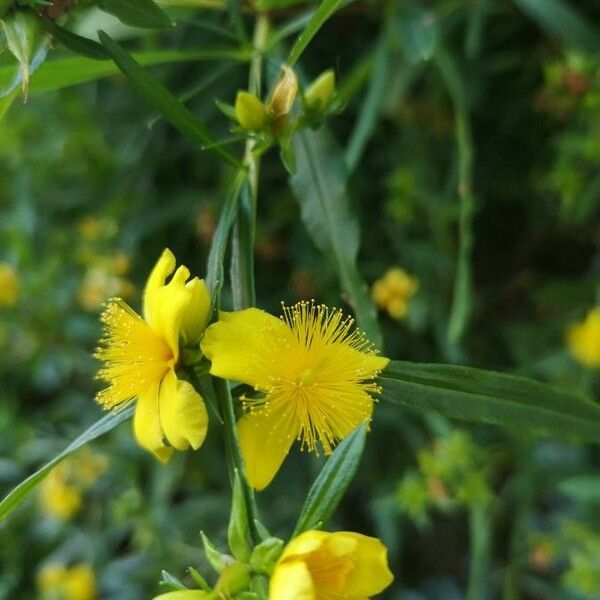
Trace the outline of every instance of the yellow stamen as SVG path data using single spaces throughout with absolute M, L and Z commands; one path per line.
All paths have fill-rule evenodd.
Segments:
M 174 366 L 174 358 L 172 350 L 162 336 L 158 335 L 153 328 L 120 299 L 114 299 L 109 301 L 101 317 L 104 328 L 104 335 L 94 356 L 104 364 L 97 374 L 97 378 L 106 381 L 110 385 L 98 393 L 96 399 L 104 408 L 112 408 L 141 394 L 148 386 L 161 380 L 168 369 Z

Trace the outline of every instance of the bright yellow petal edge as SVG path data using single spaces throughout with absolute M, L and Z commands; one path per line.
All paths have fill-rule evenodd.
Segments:
M 109 300 L 101 318 L 105 331 L 95 355 L 102 363 L 96 377 L 109 385 L 98 393 L 96 399 L 104 408 L 111 409 L 133 399 L 137 400 L 133 424 L 134 435 L 139 445 L 155 455 L 162 462 L 168 462 L 174 450 L 198 449 L 205 439 L 208 423 L 208 415 L 202 398 L 188 382 L 177 379 L 175 370 L 178 363 L 181 345 L 196 347 L 209 318 L 211 302 L 205 283 L 197 278 L 189 279 L 189 270 L 184 266 L 176 267 L 176 258 L 168 248 L 159 258 L 149 276 L 145 288 L 143 302 L 144 319 L 119 298 Z
M 289 542 L 276 565 L 269 586 L 269 600 L 318 600 L 322 598 L 341 598 L 364 599 L 380 593 L 392 583 L 393 577 L 387 562 L 387 550 L 379 539 L 352 532 L 337 532 L 331 533 L 312 530 L 303 533 Z
M 283 307 L 283 315 L 279 319 L 261 310 L 253 308 L 233 313 L 223 313 L 219 321 L 208 327 L 201 343 L 202 352 L 211 360 L 211 373 L 216 376 L 249 384 L 259 393 L 256 398 L 243 398 L 246 413 L 238 423 L 238 432 L 250 483 L 257 491 L 267 486 L 276 474 L 295 439 L 299 440 L 303 448 L 316 452 L 320 446 L 326 454 L 360 424 L 371 420 L 374 397 L 380 390 L 375 378 L 390 361 L 379 355 L 363 334 L 354 327 L 354 321 L 339 310 L 309 302 L 301 302 L 291 307 Z

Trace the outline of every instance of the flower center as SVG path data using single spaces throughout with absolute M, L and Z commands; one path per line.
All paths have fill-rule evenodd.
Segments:
M 299 385 L 306 386 L 314 384 L 316 379 L 316 374 L 314 369 L 308 368 L 301 372 L 298 378 Z

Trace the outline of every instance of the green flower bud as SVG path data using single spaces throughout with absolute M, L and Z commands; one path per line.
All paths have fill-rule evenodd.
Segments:
M 304 95 L 305 105 L 310 109 L 323 111 L 331 102 L 335 88 L 335 74 L 332 69 L 328 69 L 316 78 L 308 87 Z
M 283 550 L 284 543 L 281 539 L 273 537 L 269 537 L 255 547 L 250 558 L 250 563 L 253 569 L 257 572 L 269 575 L 272 573 L 273 569 Z
M 266 109 L 264 105 L 254 94 L 244 91 L 239 91 L 236 97 L 235 108 L 235 116 L 242 128 L 248 131 L 259 131 L 263 129 L 267 123 L 268 117 Z
M 251 571 L 250 566 L 239 562 L 235 562 L 225 567 L 221 573 L 214 591 L 222 592 L 228 596 L 247 590 L 251 579 Z

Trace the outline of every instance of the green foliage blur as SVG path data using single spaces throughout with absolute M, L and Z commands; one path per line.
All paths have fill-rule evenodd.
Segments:
M 361 226 L 360 271 L 370 285 L 398 266 L 418 282 L 400 314 L 380 303 L 385 355 L 397 360 L 461 363 L 530 376 L 599 397 L 599 368 L 584 364 L 570 351 L 567 332 L 600 302 L 600 7 L 593 1 L 539 0 L 437 0 L 429 2 L 358 0 L 346 2 L 314 38 L 296 67 L 303 86 L 327 69 L 335 69 L 337 108 L 313 126 L 330 132 L 347 168 L 349 196 Z M 0 496 L 7 492 L 100 416 L 93 353 L 100 331 L 98 319 L 104 300 L 117 294 L 138 308 L 145 277 L 165 246 L 202 277 L 219 211 L 231 185 L 231 170 L 180 135 L 134 93 L 123 76 L 114 74 L 72 86 L 43 74 L 45 65 L 75 54 L 38 32 L 45 62 L 31 67 L 29 90 L 21 90 L 22 66 L 0 36 Z M 513 431 L 420 415 L 380 402 L 377 407 L 360 470 L 330 526 L 378 536 L 388 545 L 395 584 L 383 597 L 397 600 L 592 599 L 600 597 L 600 452 L 597 448 L 526 437 L 528 423 Z M 230 495 L 220 439 L 214 429 L 199 452 L 178 453 L 166 469 L 136 446 L 127 423 L 78 454 L 0 528 L 0 599 L 47 599 L 39 575 L 48 564 L 92 566 L 100 599 L 146 600 L 158 592 L 162 568 L 189 583 L 189 565 L 205 573 L 210 569 L 200 549 L 200 529 L 225 548 Z M 197 2 L 197 8 L 160 5 L 178 26 L 165 29 L 136 29 L 88 1 L 76 3 L 60 20 L 69 30 L 92 39 L 101 28 L 132 50 L 212 51 L 210 60 L 183 60 L 150 68 L 238 157 L 243 143 L 215 102 L 234 105 L 237 91 L 247 89 L 248 57 L 234 60 L 217 51 L 236 48 L 240 25 L 247 29 L 256 10 L 267 9 L 273 35 L 266 63 L 267 90 L 278 77 L 280 64 L 315 2 L 241 2 L 242 13 L 228 12 L 227 2 Z M 321 253 L 307 232 L 277 148 L 263 157 L 260 175 L 256 253 L 257 305 L 277 314 L 281 303 L 311 298 L 344 307 L 333 258 Z M 324 458 L 295 452 L 273 485 L 259 496 L 263 515 L 273 533 L 285 537 Z M 470 286 L 456 291 L 459 271 L 470 274 Z M 231 305 L 231 291 L 225 287 L 223 305 Z

